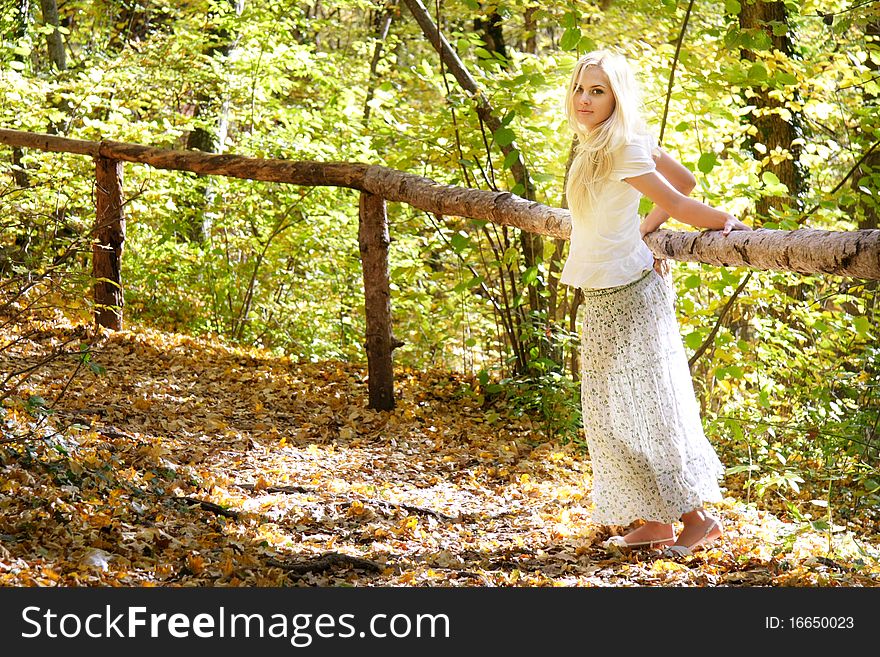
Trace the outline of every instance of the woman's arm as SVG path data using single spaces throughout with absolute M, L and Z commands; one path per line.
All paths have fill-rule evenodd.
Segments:
M 733 230 L 749 230 L 751 229 L 729 213 L 718 210 L 685 195 L 691 191 L 695 185 L 694 177 L 689 170 L 672 158 L 661 151 L 661 155 L 657 163 L 657 171 L 626 179 L 627 182 L 658 206 L 648 214 L 643 223 L 642 230 L 643 235 L 656 229 L 670 216 L 696 227 L 721 230 L 725 236 Z
M 696 185 L 696 181 L 691 171 L 657 147 L 658 154 L 655 158 L 657 172 L 673 187 L 684 195 L 688 196 Z M 647 234 L 656 230 L 670 217 L 669 213 L 662 209 L 659 205 L 655 205 L 643 220 L 640 227 L 641 233 L 643 237 Z
M 686 196 L 689 195 L 696 185 L 696 180 L 692 172 L 675 159 L 658 147 L 659 157 L 655 158 L 656 168 L 659 173 L 677 190 Z

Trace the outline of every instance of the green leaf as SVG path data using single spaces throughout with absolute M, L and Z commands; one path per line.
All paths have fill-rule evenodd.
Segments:
M 520 154 L 518 150 L 513 149 L 506 155 L 503 164 L 503 168 L 510 169 L 519 159 Z
M 496 142 L 501 146 L 506 146 L 512 143 L 515 138 L 515 134 L 513 130 L 509 128 L 503 127 L 494 132 L 494 137 Z
M 699 348 L 703 341 L 703 335 L 699 332 L 692 332 L 685 337 L 685 342 L 687 346 L 691 349 L 695 350 Z
M 725 9 L 728 14 L 733 15 L 739 15 L 741 8 L 741 4 L 736 0 L 725 0 Z
M 761 174 L 761 178 L 765 185 L 770 186 L 775 186 L 780 185 L 780 181 L 778 177 L 773 172 L 765 171 Z
M 737 29 L 730 29 L 726 34 L 724 39 L 724 43 L 727 48 L 731 50 L 737 48 L 742 44 L 743 40 L 741 32 Z
M 725 419 L 725 423 L 731 431 L 733 435 L 734 440 L 738 441 L 744 439 L 744 434 L 741 423 L 733 419 Z
M 580 40 L 577 47 L 582 52 L 590 52 L 596 50 L 597 48 L 596 42 L 591 38 L 584 35 Z
M 687 277 L 684 282 L 686 289 L 693 289 L 697 288 L 701 286 L 702 282 L 701 276 L 698 274 L 694 274 Z
M 738 366 L 734 365 L 727 368 L 727 376 L 730 378 L 741 379 L 744 375 L 744 370 Z
M 756 464 L 750 464 L 748 465 L 744 464 L 730 467 L 725 470 L 725 474 L 729 475 L 732 474 L 737 474 L 741 472 L 755 472 L 760 470 L 760 466 Z
M 450 239 L 450 243 L 453 249 L 457 254 L 472 246 L 471 240 L 467 235 L 457 231 Z
M 540 72 L 529 75 L 529 83 L 537 87 L 543 86 L 546 82 L 546 77 Z
M 711 172 L 714 167 L 719 163 L 715 153 L 705 153 L 700 156 L 697 166 L 702 173 L 707 174 Z
M 784 21 L 779 21 L 772 24 L 772 29 L 774 36 L 785 36 L 789 31 L 788 25 Z
M 574 12 L 566 12 L 560 22 L 560 25 L 565 28 L 576 28 L 579 23 L 579 16 Z
M 575 49 L 578 45 L 581 39 L 582 35 L 581 31 L 579 27 L 571 27 L 566 29 L 560 41 L 560 47 L 566 51 Z
M 453 289 L 453 293 L 460 293 L 468 290 L 474 287 L 479 284 L 479 280 L 475 277 L 468 280 L 464 280 L 459 282 Z M 477 280 L 476 284 L 473 283 Z
M 756 63 L 749 69 L 748 74 L 749 79 L 758 82 L 762 82 L 767 80 L 768 76 L 767 70 L 762 63 Z
M 866 316 L 859 316 L 854 318 L 853 323 L 857 332 L 860 337 L 868 337 L 869 332 L 871 328 L 871 323 Z
M 41 407 L 45 406 L 46 402 L 42 396 L 36 395 L 31 395 L 28 399 L 27 404 L 32 407 Z

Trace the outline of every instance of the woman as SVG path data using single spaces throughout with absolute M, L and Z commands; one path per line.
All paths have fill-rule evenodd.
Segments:
M 578 141 L 566 189 L 572 220 L 570 251 L 560 281 L 584 290 L 581 366 L 583 422 L 593 468 L 594 519 L 602 524 L 628 525 L 641 518 L 645 523 L 623 536 L 613 536 L 604 546 L 633 547 L 667 546 L 666 556 L 681 556 L 723 535 L 719 520 L 703 510 L 704 503 L 721 500 L 718 482 L 724 469 L 703 432 L 675 313 L 672 283 L 641 238 L 671 216 L 696 227 L 721 230 L 723 235 L 749 228 L 733 216 L 686 196 L 696 184 L 689 170 L 656 146 L 641 117 L 639 91 L 625 58 L 603 50 L 584 55 L 576 64 L 566 98 L 566 115 Z M 643 194 L 656 205 L 639 224 L 638 205 Z M 683 530 L 675 537 L 673 522 L 682 521 Z

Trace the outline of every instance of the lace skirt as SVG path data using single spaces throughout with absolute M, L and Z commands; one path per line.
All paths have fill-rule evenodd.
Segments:
M 593 469 L 594 520 L 601 524 L 627 525 L 638 518 L 668 523 L 677 521 L 683 513 L 721 499 L 718 481 L 725 470 L 704 434 L 675 311 L 671 275 L 663 277 L 652 270 L 635 282 L 616 288 L 584 290 L 583 325 L 581 337 L 581 383 L 583 423 Z

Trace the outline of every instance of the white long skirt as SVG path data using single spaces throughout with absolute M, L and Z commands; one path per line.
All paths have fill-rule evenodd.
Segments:
M 584 290 L 583 327 L 581 338 L 581 383 L 583 423 L 593 471 L 594 520 L 601 524 L 627 525 L 638 518 L 668 523 L 679 520 L 682 514 L 722 498 L 718 483 L 724 469 L 702 429 L 698 407 L 674 308 L 675 295 L 670 275 L 664 277 L 652 271 L 634 283 L 616 288 Z

